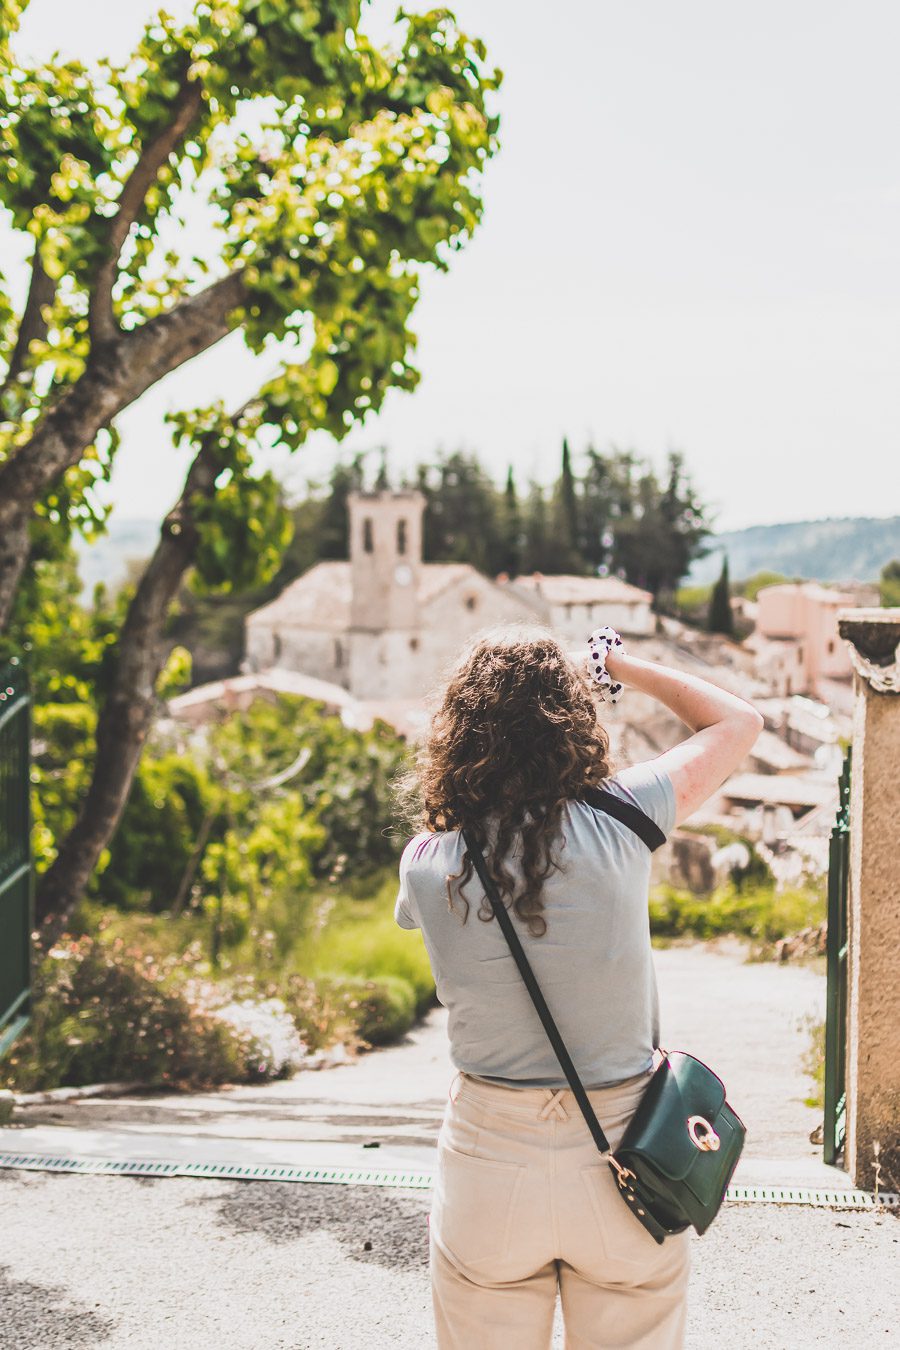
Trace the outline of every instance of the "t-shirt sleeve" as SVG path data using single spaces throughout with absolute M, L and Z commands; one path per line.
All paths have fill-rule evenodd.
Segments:
M 670 775 L 653 761 L 646 761 L 621 770 L 606 784 L 609 789 L 637 806 L 668 836 L 674 828 L 676 807 L 674 787 Z
M 423 836 L 418 835 L 409 841 L 402 854 L 399 867 L 399 885 L 394 914 L 396 923 L 403 929 L 412 930 L 421 927 L 417 907 L 409 885 L 409 870 L 417 846 L 421 843 Z

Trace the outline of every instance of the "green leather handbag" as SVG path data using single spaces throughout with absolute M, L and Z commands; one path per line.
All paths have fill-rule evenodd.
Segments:
M 718 1213 L 744 1145 L 746 1128 L 727 1102 L 725 1088 L 718 1076 L 698 1059 L 684 1052 L 666 1053 L 654 1072 L 616 1150 L 612 1151 L 538 985 L 509 914 L 487 870 L 481 848 L 469 832 L 463 831 L 466 847 L 565 1076 L 596 1145 L 614 1171 L 620 1196 L 657 1243 L 692 1226 L 702 1235 Z M 612 815 L 634 830 L 652 849 L 665 839 L 658 827 L 639 808 L 603 790 L 588 796 L 589 804 Z

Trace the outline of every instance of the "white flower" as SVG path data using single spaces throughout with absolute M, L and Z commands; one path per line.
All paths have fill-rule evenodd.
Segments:
M 260 1073 L 269 1076 L 282 1075 L 299 1067 L 308 1052 L 282 999 L 272 998 L 257 1002 L 251 999 L 235 1000 L 214 1011 L 214 1016 L 225 1022 L 239 1034 L 252 1040 L 260 1058 L 258 1066 Z

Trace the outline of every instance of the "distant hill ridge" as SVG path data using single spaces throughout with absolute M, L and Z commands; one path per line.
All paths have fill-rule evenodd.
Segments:
M 707 584 L 719 575 L 723 553 L 728 555 L 731 578 L 738 580 L 766 570 L 823 581 L 876 581 L 883 566 L 893 558 L 900 558 L 900 515 L 887 518 L 831 518 L 820 520 L 755 526 L 715 536 L 709 541 L 713 552 L 693 566 L 688 580 L 693 584 Z M 76 543 L 87 596 L 99 580 L 113 587 L 124 579 L 128 560 L 147 558 L 158 540 L 159 521 L 125 518 L 111 521 L 108 533 L 92 546 Z
M 755 526 L 715 536 L 709 540 L 712 552 L 694 564 L 689 576 L 690 583 L 699 585 L 714 581 L 720 572 L 723 554 L 728 556 L 730 577 L 738 581 L 764 570 L 826 582 L 876 582 L 884 565 L 900 555 L 900 515 L 886 518 L 836 518 Z

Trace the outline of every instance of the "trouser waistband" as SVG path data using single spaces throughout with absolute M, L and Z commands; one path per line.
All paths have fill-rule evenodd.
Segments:
M 568 1120 L 570 1116 L 580 1112 L 570 1088 L 514 1088 L 477 1078 L 460 1070 L 452 1081 L 449 1096 L 454 1102 L 461 1091 L 465 1091 L 466 1097 L 479 1102 L 490 1108 L 531 1118 Z M 587 1096 L 592 1105 L 601 1109 L 612 1107 L 617 1102 L 625 1103 L 638 1100 L 653 1073 L 652 1068 L 642 1073 L 616 1083 L 587 1090 Z

